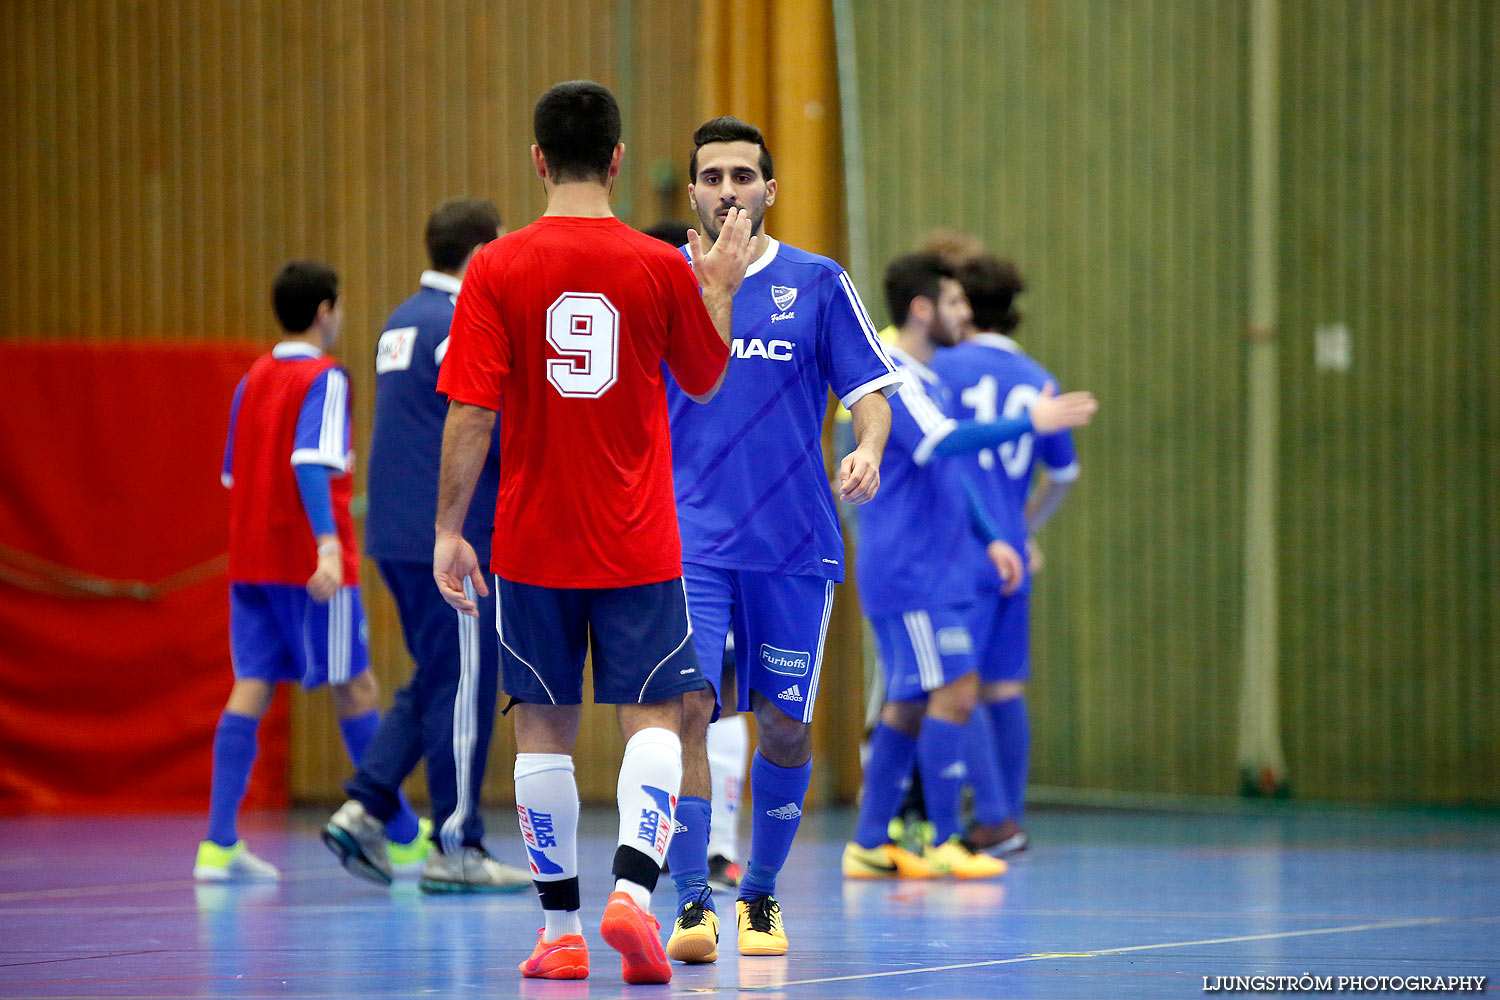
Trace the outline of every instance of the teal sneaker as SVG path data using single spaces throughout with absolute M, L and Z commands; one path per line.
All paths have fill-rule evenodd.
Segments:
M 494 858 L 481 846 L 464 846 L 457 853 L 447 854 L 435 849 L 429 854 L 422 870 L 419 888 L 422 892 L 433 894 L 508 893 L 521 892 L 532 887 L 531 872 L 501 862 Z
M 351 875 L 385 886 L 391 885 L 392 875 L 383 824 L 370 815 L 361 803 L 352 799 L 345 802 L 326 824 L 322 833 L 322 841 Z

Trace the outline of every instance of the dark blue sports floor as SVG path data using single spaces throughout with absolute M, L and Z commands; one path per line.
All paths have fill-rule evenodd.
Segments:
M 253 849 L 283 869 L 283 882 L 271 887 L 196 887 L 189 876 L 202 817 L 76 817 L 0 819 L 0 998 L 276 997 L 281 998 L 488 997 L 566 998 L 754 993 L 764 997 L 1103 998 L 1204 996 L 1204 976 L 1488 976 L 1487 994 L 1500 991 L 1500 820 L 1494 812 L 1404 811 L 1232 803 L 1210 811 L 1038 810 L 1028 820 L 1035 846 L 997 883 L 845 883 L 838 871 L 839 852 L 854 818 L 846 811 L 809 814 L 779 889 L 793 950 L 785 959 L 739 958 L 729 930 L 717 966 L 680 967 L 670 986 L 627 987 L 619 981 L 617 958 L 596 935 L 613 845 L 613 814 L 586 810 L 580 851 L 593 976 L 576 984 L 521 980 L 515 966 L 531 949 L 541 919 L 534 896 L 431 898 L 405 883 L 385 891 L 345 876 L 316 838 L 323 812 L 252 816 L 242 826 Z M 514 863 L 520 853 L 513 820 L 499 809 L 491 814 L 491 848 Z M 656 898 L 658 919 L 669 922 L 672 900 L 665 878 Z

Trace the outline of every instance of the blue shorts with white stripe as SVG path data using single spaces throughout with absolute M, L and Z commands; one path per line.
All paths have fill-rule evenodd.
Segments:
M 694 642 L 704 674 L 718 698 L 713 718 L 717 719 L 727 697 L 722 689 L 723 653 L 728 635 L 733 634 L 737 685 L 733 700 L 740 711 L 750 711 L 750 690 L 757 690 L 790 718 L 810 724 L 818 691 L 825 643 L 834 597 L 834 581 L 820 577 L 727 569 L 692 563 L 683 564 Z
M 970 629 L 973 612 L 972 605 L 943 606 L 872 618 L 871 622 L 886 677 L 886 696 L 889 701 L 923 701 L 927 694 L 976 670 L 975 651 Z
M 232 583 L 230 590 L 230 645 L 235 678 L 269 681 L 298 681 L 308 690 L 327 684 L 343 684 L 368 669 L 367 627 L 358 586 L 345 586 L 326 604 L 315 602 L 303 587 L 293 585 Z

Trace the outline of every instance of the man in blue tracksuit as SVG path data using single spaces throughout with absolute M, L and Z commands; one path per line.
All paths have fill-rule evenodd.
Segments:
M 517 892 L 531 885 L 528 872 L 496 861 L 483 849 L 479 794 L 493 726 L 498 666 L 496 643 L 480 641 L 484 629 L 495 630 L 493 602 L 479 602 L 481 618 L 458 616 L 443 600 L 432 578 L 431 564 L 442 431 L 448 406 L 435 389 L 462 278 L 473 253 L 500 234 L 501 216 L 490 201 L 455 197 L 436 207 L 424 233 L 432 267 L 421 275 L 419 290 L 394 310 L 377 344 L 375 420 L 370 453 L 366 547 L 396 603 L 406 643 L 417 666 L 410 682 L 398 692 L 346 790 L 351 797 L 328 822 L 322 839 L 351 873 L 387 885 L 395 862 L 380 831 L 395 805 L 397 788 L 423 756 L 433 808 L 432 849 L 423 863 L 420 887 L 424 892 Z M 487 566 L 499 476 L 498 426 L 463 531 Z

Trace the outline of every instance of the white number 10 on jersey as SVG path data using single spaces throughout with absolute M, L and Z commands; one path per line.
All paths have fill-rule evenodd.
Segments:
M 546 359 L 547 379 L 562 396 L 573 398 L 598 398 L 616 382 L 618 373 L 619 313 L 603 294 L 566 291 L 547 310 L 546 330 L 548 343 L 563 357 Z

